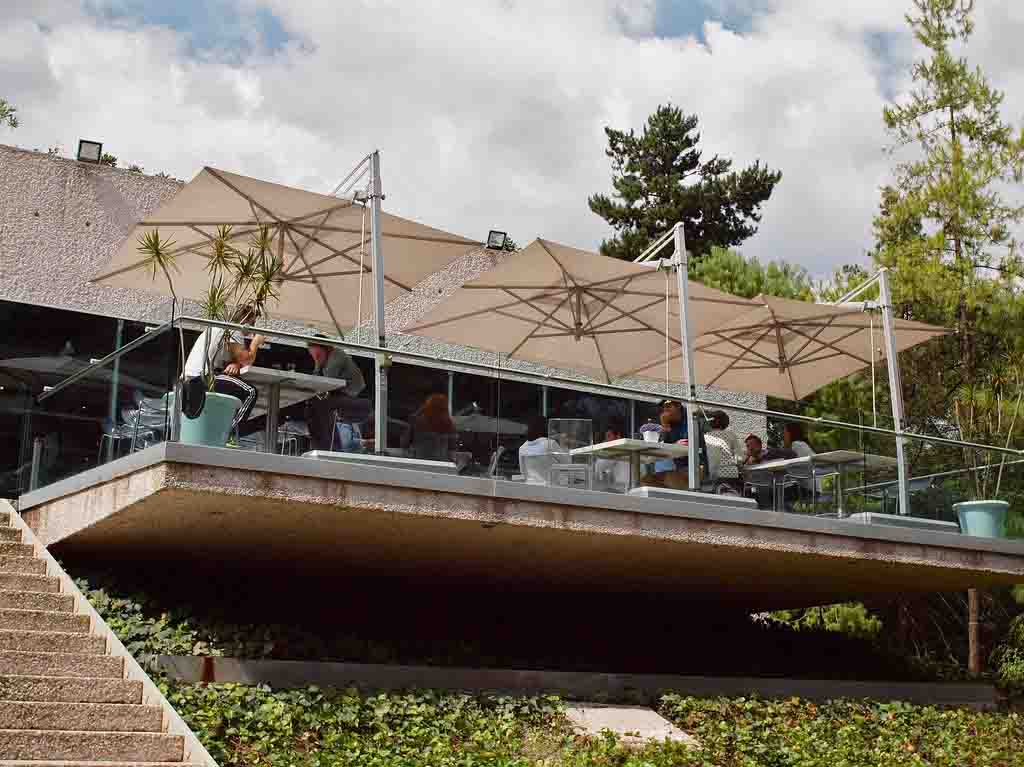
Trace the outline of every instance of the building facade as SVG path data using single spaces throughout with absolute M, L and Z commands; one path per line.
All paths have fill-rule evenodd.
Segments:
M 0 325 L 6 330 L 0 338 L 0 496 L 14 496 L 25 487 L 28 446 L 35 435 L 61 441 L 54 451 L 63 465 L 51 467 L 59 474 L 77 471 L 101 459 L 104 434 L 118 422 L 119 402 L 129 397 L 132 379 L 151 379 L 178 357 L 174 347 L 159 344 L 124 359 L 119 386 L 102 380 L 78 389 L 54 412 L 39 413 L 32 403 L 42 389 L 141 335 L 170 316 L 171 300 L 157 294 L 88 283 L 138 222 L 181 189 L 182 182 L 0 145 Z M 482 461 L 499 441 L 510 446 L 522 439 L 522 426 L 531 415 L 590 418 L 598 436 L 613 422 L 630 432 L 655 413 L 656 392 L 680 393 L 679 389 L 640 380 L 632 385 L 652 393 L 631 398 L 603 395 L 597 381 L 567 388 L 539 385 L 531 375 L 559 372 L 526 363 L 507 364 L 500 373 L 484 375 L 459 366 L 459 362 L 494 364 L 494 354 L 401 334 L 402 330 L 460 286 L 511 255 L 481 249 L 454 262 L 387 306 L 389 347 L 428 354 L 438 360 L 430 365 L 395 363 L 390 377 L 389 412 L 396 423 L 408 422 L 431 393 L 446 394 L 452 414 L 476 414 L 493 417 L 493 423 L 509 426 L 513 433 L 464 433 L 465 444 Z M 260 364 L 303 367 L 311 365 L 303 347 L 275 342 L 262 352 Z M 765 407 L 763 396 L 705 391 L 709 398 L 750 407 Z M 738 433 L 765 433 L 764 417 L 735 414 L 733 428 Z M 349 333 L 348 340 L 371 342 L 370 328 L 360 327 Z M 372 358 L 357 359 L 368 381 L 372 379 Z M 304 330 L 286 323 L 276 323 L 279 330 Z

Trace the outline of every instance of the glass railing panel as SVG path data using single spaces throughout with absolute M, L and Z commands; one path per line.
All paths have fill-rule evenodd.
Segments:
M 172 388 L 177 372 L 177 345 L 169 327 L 134 338 L 125 338 L 120 352 L 107 358 L 78 358 L 73 356 L 26 358 L 17 373 L 24 373 L 23 422 L 19 463 L 12 480 L 22 493 L 80 473 L 167 439 L 169 415 L 167 394 Z

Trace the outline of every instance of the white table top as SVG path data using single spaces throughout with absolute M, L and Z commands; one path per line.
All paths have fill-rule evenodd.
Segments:
M 756 464 L 746 465 L 740 468 L 747 472 L 781 472 L 793 467 L 810 464 L 812 460 L 815 466 L 827 466 L 860 465 L 869 469 L 892 468 L 897 468 L 897 460 L 893 457 L 862 453 L 849 450 L 835 450 L 808 456 L 777 460 Z
M 623 458 L 638 454 L 643 457 L 669 459 L 688 457 L 688 446 L 672 443 L 650 442 L 626 438 L 610 441 L 570 450 L 570 455 L 591 455 L 602 458 Z
M 247 382 L 258 387 L 279 384 L 284 388 L 313 393 L 329 392 L 347 385 L 347 380 L 314 375 L 307 373 L 254 366 L 250 366 L 240 369 L 240 377 Z

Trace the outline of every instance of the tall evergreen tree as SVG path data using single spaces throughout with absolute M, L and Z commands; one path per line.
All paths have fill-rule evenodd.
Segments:
M 944 346 L 909 355 L 912 373 L 903 380 L 920 390 L 916 399 L 946 404 L 939 416 L 956 423 L 963 438 L 988 443 L 1010 443 L 1017 414 L 1003 418 L 1007 385 L 1020 388 L 1020 375 L 1006 376 L 1007 360 L 1019 360 L 1024 303 L 1019 286 L 1024 271 L 1014 231 L 1024 219 L 1024 206 L 1011 202 L 1006 193 L 1024 180 L 1024 133 L 1004 121 L 1001 112 L 1003 94 L 992 87 L 981 70 L 956 53 L 969 39 L 973 30 L 973 0 L 914 0 L 915 12 L 907 18 L 916 39 L 926 49 L 926 57 L 912 66 L 913 89 L 904 103 L 885 108 L 883 118 L 897 149 L 910 152 L 910 159 L 897 165 L 895 185 L 883 189 L 881 211 L 875 222 L 878 245 L 876 260 L 896 272 L 896 298 L 906 314 L 955 327 L 958 335 Z M 969 591 L 969 670 L 978 674 L 981 664 L 978 632 L 979 594 Z M 986 496 L 985 473 L 974 472 L 978 495 Z M 975 451 L 965 452 L 967 462 L 979 461 Z
M 669 104 L 661 106 L 649 117 L 640 135 L 605 127 L 608 143 L 606 154 L 612 161 L 614 195 L 594 194 L 588 201 L 592 211 L 606 220 L 618 234 L 602 244 L 601 251 L 604 255 L 631 260 L 637 257 L 649 243 L 679 221 L 683 221 L 688 251 L 698 257 L 708 254 L 713 246 L 728 247 L 738 245 L 756 232 L 762 204 L 768 200 L 781 175 L 758 162 L 738 172 L 732 169 L 732 160 L 716 156 L 704 162 L 699 147 L 698 119 Z

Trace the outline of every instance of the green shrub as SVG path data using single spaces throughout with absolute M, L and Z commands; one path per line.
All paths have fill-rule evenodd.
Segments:
M 871 767 L 893 765 L 919 765 L 923 767 L 962 767 L 969 765 L 1004 767 L 1024 764 L 1024 719 L 1018 714 L 981 713 L 964 709 L 943 709 L 899 703 L 836 701 L 819 704 L 796 698 L 772 701 L 749 698 L 707 700 L 670 695 L 662 699 L 661 713 L 701 741 L 703 764 L 725 767 Z
M 1010 625 L 1009 631 L 1002 644 L 993 652 L 990 662 L 995 674 L 996 680 L 1001 687 L 1014 696 L 1024 696 L 1024 614 L 1017 616 Z

